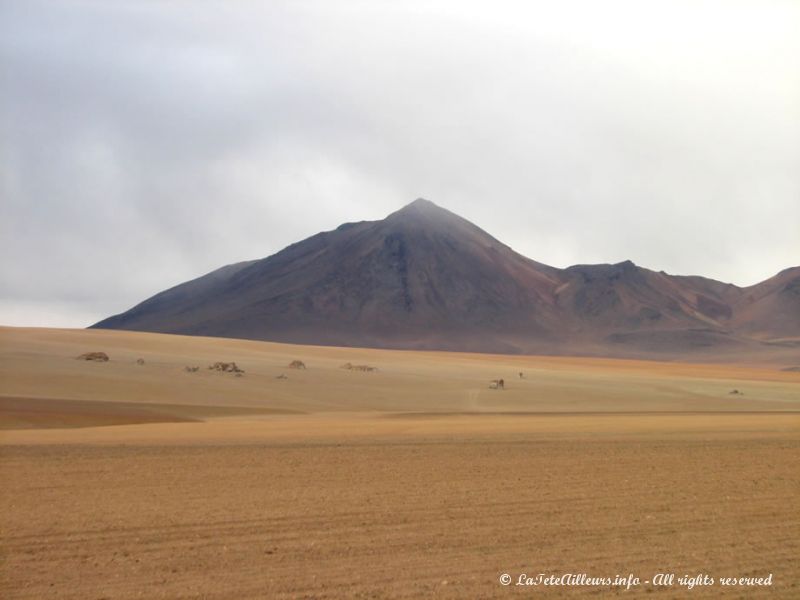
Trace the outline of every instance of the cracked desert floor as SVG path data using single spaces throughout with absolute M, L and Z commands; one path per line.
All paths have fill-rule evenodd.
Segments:
M 714 597 L 800 597 L 800 373 L 789 364 L 762 364 L 744 357 L 741 364 L 702 364 L 330 348 L 123 332 L 0 328 L 0 596 L 4 599 L 263 598 Z M 521 574 L 633 575 L 646 582 L 659 573 L 737 577 L 773 576 L 770 587 L 660 587 L 644 583 L 628 591 L 614 586 L 530 587 L 513 585 Z M 243 376 L 207 369 L 216 361 L 236 361 Z M 78 354 L 106 351 L 109 362 L 76 361 Z M 377 367 L 371 372 L 341 368 L 346 363 Z M 503 378 L 506 390 L 489 389 L 489 381 Z M 292 360 L 304 361 L 306 369 L 288 369 Z M 512 576 L 512 586 L 500 585 L 503 573 Z

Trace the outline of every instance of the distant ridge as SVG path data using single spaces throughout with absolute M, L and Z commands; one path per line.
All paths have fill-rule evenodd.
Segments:
M 91 327 L 328 345 L 518 353 L 575 354 L 622 356 L 681 356 L 690 354 L 750 351 L 776 344 L 800 349 L 800 267 L 793 267 L 747 289 L 701 277 L 675 276 L 642 268 L 629 261 L 616 264 L 577 265 L 561 270 L 524 257 L 467 220 L 427 200 L 418 199 L 382 220 L 348 223 L 298 242 L 267 258 L 229 265 L 160 293 L 121 314 L 107 318 Z

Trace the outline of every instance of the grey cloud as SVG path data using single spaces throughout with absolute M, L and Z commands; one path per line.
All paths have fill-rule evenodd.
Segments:
M 527 256 L 556 266 L 630 259 L 645 266 L 751 285 L 800 260 L 800 41 L 792 33 L 800 24 L 800 8 L 791 3 L 664 2 L 651 15 L 637 2 L 605 3 L 602 12 L 589 0 L 563 3 L 478 3 L 270 2 L 261 4 L 218 2 L 3 2 L 0 7 L 0 178 L 2 237 L 0 322 L 40 322 L 80 325 L 123 309 L 157 291 L 227 263 L 269 255 L 292 242 L 345 221 L 378 218 L 421 195 L 467 217 Z

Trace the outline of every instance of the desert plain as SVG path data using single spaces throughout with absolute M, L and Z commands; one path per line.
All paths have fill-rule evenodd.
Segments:
M 726 363 L 695 363 L 334 348 L 114 331 L 0 328 L 0 598 L 413 598 L 604 597 L 800 597 L 800 373 L 795 364 L 748 357 Z M 518 586 L 519 576 L 540 574 L 639 577 L 638 586 Z M 771 576 L 771 586 L 721 586 L 718 578 Z M 715 577 L 714 585 L 682 586 L 676 578 Z M 208 369 L 216 361 L 235 361 L 243 374 Z M 94 350 L 108 353 L 108 363 L 75 359 Z M 676 575 L 673 586 L 652 583 L 658 573 Z M 373 366 L 373 371 L 341 368 L 347 364 Z M 489 389 L 495 379 L 504 379 L 505 389 Z M 297 359 L 305 368 L 288 368 Z

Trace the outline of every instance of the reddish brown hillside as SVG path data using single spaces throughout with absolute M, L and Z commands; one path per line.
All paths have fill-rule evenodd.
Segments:
M 271 257 L 229 266 L 156 295 L 124 313 L 102 321 L 94 327 L 331 345 L 524 353 L 640 355 L 758 348 L 765 339 L 798 335 L 800 326 L 798 269 L 790 269 L 761 284 L 745 289 L 700 277 L 679 277 L 642 268 L 629 261 L 612 265 L 579 265 L 559 270 L 524 257 L 468 221 L 421 198 L 380 221 L 349 223 L 294 244 Z

